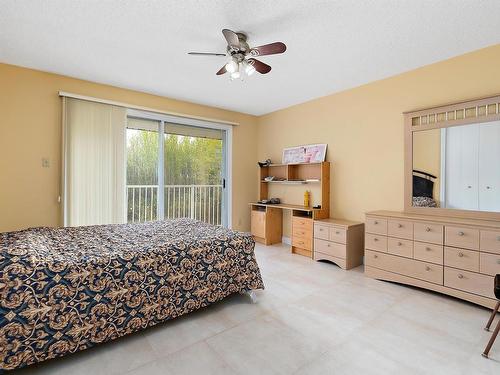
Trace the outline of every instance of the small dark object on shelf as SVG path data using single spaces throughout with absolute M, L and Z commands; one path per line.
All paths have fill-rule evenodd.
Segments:
M 270 165 L 271 163 L 271 159 L 267 159 L 263 162 L 258 162 L 259 167 L 266 167 Z
M 281 203 L 279 198 L 272 198 L 268 199 L 265 199 L 258 201 L 258 203 L 263 204 L 279 204 Z
M 315 209 L 321 209 L 321 205 L 316 205 L 312 207 Z

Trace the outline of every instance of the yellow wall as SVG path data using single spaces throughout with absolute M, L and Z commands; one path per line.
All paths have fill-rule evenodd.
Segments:
M 250 230 L 248 202 L 255 199 L 257 191 L 255 174 L 250 173 L 256 164 L 256 117 L 219 109 L 118 88 L 4 64 L 0 65 L 0 232 L 21 229 L 34 226 L 61 226 L 60 206 L 56 200 L 60 193 L 61 115 L 61 100 L 58 96 L 58 91 L 65 91 L 163 110 L 241 123 L 233 131 L 233 228 L 243 230 Z M 50 168 L 42 168 L 41 158 L 48 157 L 51 163 Z
M 60 187 L 61 103 L 57 94 L 60 90 L 187 114 L 238 122 L 242 125 L 235 128 L 233 150 L 233 226 L 237 229 L 249 230 L 249 215 L 248 202 L 257 198 L 258 172 L 255 162 L 269 157 L 275 161 L 280 161 L 282 148 L 306 143 L 328 143 L 328 160 L 332 162 L 331 216 L 363 221 L 365 211 L 377 209 L 401 210 L 403 206 L 403 111 L 496 94 L 500 93 L 500 45 L 491 47 L 353 89 L 298 105 L 257 118 L 237 113 L 70 78 L 7 65 L 0 65 L 0 232 L 42 225 L 56 226 L 61 224 L 60 207 L 57 201 Z M 41 167 L 41 157 L 49 157 L 52 166 L 47 169 Z M 301 200 L 302 192 L 291 194 Z M 285 223 L 285 235 L 289 234 L 289 225 Z
M 451 102 L 496 94 L 500 93 L 500 44 L 490 47 L 353 89 L 317 99 L 266 115 L 259 118 L 258 147 L 259 161 L 268 158 L 280 162 L 282 149 L 291 146 L 312 143 L 328 143 L 327 160 L 332 162 L 331 179 L 331 216 L 364 221 L 364 212 L 378 209 L 403 210 L 404 164 L 403 119 L 402 112 Z M 284 235 L 289 235 L 289 224 L 284 222 Z M 332 81 L 332 91 L 336 87 Z M 315 85 L 313 81 L 306 84 Z

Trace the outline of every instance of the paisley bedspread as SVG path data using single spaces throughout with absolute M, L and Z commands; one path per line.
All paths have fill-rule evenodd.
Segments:
M 250 234 L 233 231 L 190 219 L 178 219 L 145 223 L 65 228 L 38 228 L 0 234 L 0 369 L 12 369 L 82 350 L 103 342 L 117 338 L 206 306 L 236 292 L 264 288 L 254 253 L 254 241 Z

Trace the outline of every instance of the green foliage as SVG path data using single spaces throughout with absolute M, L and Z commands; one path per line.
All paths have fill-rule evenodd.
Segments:
M 221 184 L 222 140 L 172 135 L 166 135 L 164 140 L 165 164 L 164 176 L 166 185 L 216 185 Z M 152 185 L 157 184 L 158 146 L 158 133 L 147 131 L 131 131 L 127 144 L 127 185 Z

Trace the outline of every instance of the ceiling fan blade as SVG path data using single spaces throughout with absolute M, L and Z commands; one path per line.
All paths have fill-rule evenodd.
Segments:
M 196 52 L 188 52 L 189 55 L 209 56 L 226 56 L 226 54 L 218 53 L 214 53 Z
M 221 75 L 226 73 L 227 72 L 226 67 L 226 65 L 225 65 L 218 71 L 217 71 L 216 75 Z
M 251 58 L 246 61 L 255 68 L 255 70 L 262 74 L 266 74 L 270 72 L 272 68 L 268 65 L 260 61 L 253 58 Z
M 238 37 L 236 33 L 228 29 L 223 29 L 222 32 L 229 46 L 236 48 L 239 48 L 239 41 Z
M 252 48 L 249 53 L 253 56 L 259 56 L 277 54 L 284 53 L 286 50 L 286 46 L 284 43 L 280 42 L 274 42 L 276 43 L 272 43 Z

